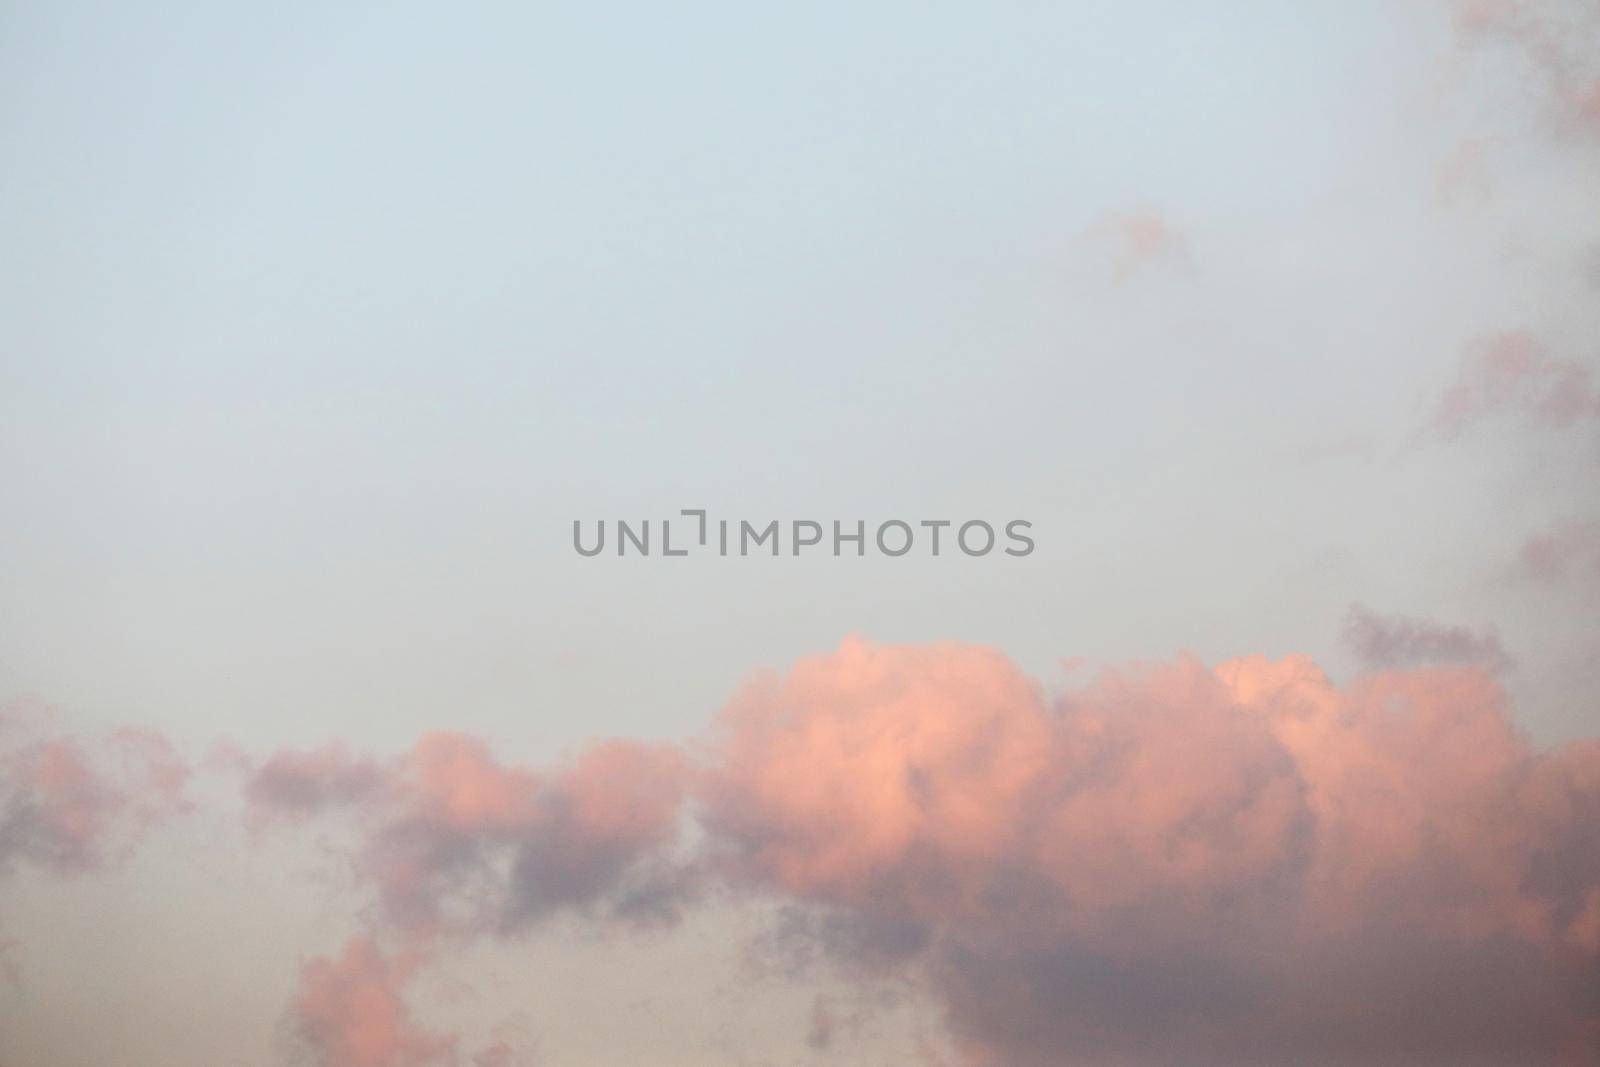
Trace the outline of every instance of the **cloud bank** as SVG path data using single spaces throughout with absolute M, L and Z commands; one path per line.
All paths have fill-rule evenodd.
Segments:
M 1234 660 L 1210 671 L 1194 661 L 1117 670 L 1052 705 L 999 653 L 963 647 L 895 648 L 853 643 L 742 696 L 725 716 L 723 762 L 709 773 L 708 817 L 738 879 L 845 917 L 860 933 L 830 941 L 831 950 L 871 960 L 924 967 L 973 1063 L 1059 1063 L 1064 1051 L 1090 1062 L 1407 1061 L 1423 1056 L 1508 1062 L 1581 1056 L 1594 1050 L 1600 917 L 1600 745 L 1535 756 L 1508 723 L 1503 693 L 1485 671 L 1466 667 L 1384 672 L 1339 689 L 1307 658 Z
M 393 764 L 367 763 L 336 750 L 278 754 L 245 787 L 258 808 L 293 817 L 334 804 L 362 813 L 361 867 L 378 893 L 391 934 L 506 936 L 561 908 L 606 922 L 672 911 L 706 890 L 779 902 L 788 919 L 769 935 L 796 959 L 919 982 L 942 1006 L 959 1054 L 970 1064 L 1324 1062 L 1586 1062 L 1600 1051 L 1600 742 L 1537 753 L 1511 724 L 1504 692 L 1483 665 L 1397 667 L 1337 686 L 1307 657 L 1236 659 L 1211 668 L 1193 660 L 1109 669 L 1091 684 L 1053 699 L 997 650 L 962 645 L 886 646 L 853 639 L 834 652 L 749 682 L 696 743 L 680 750 L 607 741 L 555 773 L 507 767 L 471 738 L 432 734 Z M 835 1028 L 813 1020 L 811 1044 L 831 1045 Z

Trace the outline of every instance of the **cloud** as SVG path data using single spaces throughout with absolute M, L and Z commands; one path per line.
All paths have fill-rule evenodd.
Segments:
M 896 648 L 856 642 L 749 687 L 727 710 L 704 792 L 707 824 L 727 878 L 818 916 L 797 926 L 843 962 L 919 970 L 945 1004 L 952 1029 L 970 1063 L 1055 1064 L 1068 1054 L 1093 1062 L 1467 1061 L 1534 1062 L 1592 1049 L 1600 1019 L 1592 984 L 1600 958 L 1600 746 L 1576 746 L 1541 757 L 1511 728 L 1502 691 L 1483 669 L 1455 667 L 1382 672 L 1340 689 L 1306 658 L 1235 660 L 1210 670 L 1193 661 L 1116 671 L 1052 703 L 998 652 L 959 646 Z M 899 932 L 887 953 L 882 938 L 828 936 L 840 929 Z
M 1441 204 L 1454 205 L 1467 201 L 1480 202 L 1492 196 L 1493 186 L 1488 157 L 1495 144 L 1494 139 L 1482 137 L 1469 137 L 1461 139 L 1436 168 L 1436 195 Z
M 1435 436 L 1445 440 L 1456 438 L 1477 424 L 1494 416 L 1515 415 L 1532 425 L 1561 427 L 1600 417 L 1600 393 L 1594 388 L 1592 368 L 1579 362 L 1551 356 L 1534 336 L 1520 330 L 1487 335 L 1468 346 L 1454 381 L 1437 397 L 1430 426 Z
M 807 1038 L 807 1045 L 815 1051 L 824 1052 L 832 1050 L 837 1022 L 830 1004 L 819 995 L 813 1002 Z
M 475 1054 L 472 1060 L 473 1067 L 529 1067 L 536 1062 L 536 1057 L 503 1041 L 496 1041 Z
M 456 1036 L 430 1032 L 416 1024 L 402 995 L 418 964 L 415 956 L 387 957 L 370 938 L 351 938 L 337 958 L 316 957 L 303 964 L 298 989 L 291 1008 L 292 1024 L 319 1067 L 431 1067 L 456 1062 Z
M 336 956 L 316 956 L 302 964 L 298 985 L 288 1012 L 288 1022 L 299 1049 L 318 1067 L 454 1067 L 461 1062 L 459 1033 L 432 1031 L 415 1020 L 406 993 L 426 959 L 414 951 L 386 953 L 373 937 L 360 936 L 349 939 Z M 530 1067 L 537 1058 L 505 1040 L 494 1040 L 471 1055 L 472 1067 Z
M 572 765 L 549 774 L 501 764 L 483 741 L 455 733 L 427 733 L 404 757 L 387 764 L 352 757 L 341 745 L 276 753 L 248 778 L 244 790 L 255 825 L 345 808 L 359 815 L 362 838 L 357 870 L 377 888 L 388 919 L 408 934 L 512 932 L 559 908 L 607 905 L 613 913 L 640 919 L 670 917 L 682 887 L 677 870 L 645 868 L 639 861 L 654 857 L 677 837 L 684 786 L 684 764 L 676 749 L 613 740 L 592 746 Z
M 806 1046 L 813 1052 L 832 1057 L 838 1056 L 845 1039 L 858 1037 L 867 1030 L 874 1014 L 898 1006 L 899 997 L 891 990 L 862 988 L 840 993 L 816 994 L 813 998 L 805 1035 Z
M 1600 138 L 1600 49 L 1593 44 L 1600 36 L 1600 13 L 1591 4 L 1522 0 L 1456 0 L 1454 7 L 1456 29 L 1463 42 L 1474 45 L 1497 44 L 1511 51 L 1539 76 L 1547 106 L 1557 129 L 1570 135 Z
M 1519 549 L 1517 570 L 1521 575 L 1546 584 L 1558 584 L 1572 578 L 1600 578 L 1600 519 L 1586 518 L 1569 518 L 1555 523 L 1528 538 Z
M 1424 659 L 1496 660 L 1491 635 L 1360 613 L 1372 660 L 1398 665 L 1337 686 L 1307 657 L 1243 657 L 1211 668 L 1192 659 L 1107 670 L 1090 683 L 1053 698 L 998 650 L 962 645 L 886 646 L 858 640 L 745 684 L 691 749 L 604 742 L 555 771 L 506 766 L 474 738 L 430 733 L 398 760 L 371 763 L 332 749 L 274 757 L 245 786 L 260 818 L 303 822 L 306 809 L 346 805 L 361 826 L 360 868 L 382 899 L 386 934 L 409 938 L 443 929 L 476 937 L 508 936 L 561 908 L 600 923 L 630 918 L 630 895 L 682 904 L 685 881 L 776 904 L 777 921 L 750 945 L 751 959 L 770 976 L 801 976 L 824 964 L 860 979 L 915 983 L 937 1002 L 964 1063 L 1028 1067 L 1062 1062 L 1555 1062 L 1600 1054 L 1600 741 L 1538 753 L 1512 725 L 1504 692 L 1483 664 L 1412 665 Z M 366 942 L 309 967 L 296 1017 L 313 1019 L 329 1064 L 427 1062 L 452 1040 L 414 1028 L 397 999 L 413 958 L 388 963 Z M 832 1055 L 861 1021 L 818 999 L 801 1040 Z M 372 1027 L 344 1028 L 358 1004 L 372 1006 Z M 358 1060 L 352 1033 L 392 1058 Z
M 337 807 L 354 803 L 371 794 L 383 784 L 383 770 L 372 760 L 353 758 L 344 744 L 333 742 L 319 749 L 280 751 L 272 756 L 249 777 L 244 795 L 254 811 L 276 815 L 309 816 Z
M 0 872 L 17 860 L 63 873 L 81 873 L 126 854 L 149 827 L 187 808 L 183 792 L 191 771 L 163 736 L 152 731 L 125 729 L 96 740 L 68 736 L 37 736 L 39 726 L 14 717 L 0 722 Z
M 1135 209 L 1103 213 L 1088 230 L 1088 236 L 1110 256 L 1115 280 L 1121 282 L 1147 267 L 1164 263 L 1188 269 L 1193 267 L 1186 236 L 1181 229 L 1160 212 L 1152 209 Z
M 1443 624 L 1430 620 L 1398 615 L 1380 615 L 1359 604 L 1352 604 L 1346 616 L 1342 637 L 1365 667 L 1381 669 L 1432 664 L 1476 664 L 1492 671 L 1506 670 L 1514 663 L 1503 647 L 1497 631 L 1492 627 L 1479 632 L 1464 626 Z

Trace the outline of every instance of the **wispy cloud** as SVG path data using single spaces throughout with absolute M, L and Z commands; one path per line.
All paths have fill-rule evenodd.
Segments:
M 1492 626 L 1478 631 L 1465 626 L 1444 624 L 1432 620 L 1401 615 L 1381 615 L 1354 603 L 1346 615 L 1343 632 L 1344 640 L 1367 668 L 1381 669 L 1438 664 L 1475 664 L 1496 672 L 1509 668 L 1513 661 L 1503 647 L 1498 633 Z
M 1480 423 L 1496 416 L 1515 416 L 1532 425 L 1561 427 L 1600 417 L 1600 391 L 1595 390 L 1593 369 L 1583 362 L 1551 355 L 1542 342 L 1526 331 L 1507 331 L 1482 337 L 1468 345 L 1454 379 L 1434 401 L 1430 429 L 1440 439 L 1454 439 Z
M 1600 49 L 1594 42 L 1600 39 L 1600 12 L 1590 3 L 1541 0 L 1456 0 L 1454 5 L 1455 25 L 1462 42 L 1475 46 L 1496 44 L 1511 50 L 1534 71 L 1542 83 L 1540 88 L 1557 130 L 1577 136 L 1600 137 Z
M 1121 283 L 1139 272 L 1162 264 L 1186 270 L 1194 268 L 1188 239 L 1184 231 L 1163 213 L 1155 209 L 1141 208 L 1105 212 L 1088 228 L 1087 237 L 1109 257 L 1114 279 Z
M 1547 584 L 1557 584 L 1573 579 L 1600 578 L 1600 519 L 1572 517 L 1558 521 L 1528 537 L 1522 545 L 1518 555 L 1517 570 L 1520 575 Z
M 1493 191 L 1493 180 L 1490 173 L 1489 158 L 1495 140 L 1485 137 L 1462 138 L 1437 167 L 1435 177 L 1437 198 L 1445 205 L 1455 205 L 1467 202 L 1480 202 L 1490 197 Z
M 601 906 L 641 919 L 666 916 L 675 904 L 675 882 L 635 868 L 635 862 L 676 837 L 684 787 L 683 762 L 675 749 L 616 740 L 595 745 L 569 767 L 548 774 L 500 763 L 482 741 L 453 733 L 431 733 L 400 759 L 387 764 L 351 757 L 343 746 L 276 753 L 251 775 L 244 788 L 255 826 L 280 815 L 292 820 L 332 808 L 348 808 L 360 816 L 363 839 L 357 870 L 378 889 L 387 915 L 400 927 L 413 934 L 515 929 L 557 908 Z
M 19 860 L 65 873 L 80 873 L 125 856 L 149 827 L 187 808 L 184 792 L 191 771 L 164 736 L 150 730 L 123 729 L 101 738 L 41 733 L 41 725 L 14 714 L 0 719 L 0 872 Z
M 418 960 L 414 955 L 386 956 L 371 938 L 352 938 L 336 958 L 316 957 L 305 962 L 290 1013 L 295 1028 L 318 1067 L 439 1067 L 456 1062 L 456 1036 L 432 1032 L 415 1023 L 402 993 L 414 974 Z

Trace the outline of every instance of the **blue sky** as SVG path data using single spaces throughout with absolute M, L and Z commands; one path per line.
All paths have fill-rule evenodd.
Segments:
M 314 732 L 326 723 L 404 738 L 441 709 L 492 732 L 605 727 L 674 735 L 725 692 L 733 671 L 831 645 L 843 630 L 997 642 L 1042 669 L 1060 655 L 1111 657 L 1331 648 L 1347 601 L 1483 624 L 1505 607 L 1455 581 L 1566 505 L 1570 482 L 1540 495 L 1503 456 L 1395 454 L 1473 336 L 1539 319 L 1575 342 L 1588 321 L 1546 278 L 1589 237 L 1571 231 L 1584 158 L 1513 127 L 1491 204 L 1440 204 L 1436 172 L 1458 140 L 1485 135 L 1527 75 L 1493 52 L 1464 64 L 1445 19 L 1390 5 L 1243 5 L 1222 16 L 1186 5 L 693 7 L 669 13 L 562 7 L 234 8 L 184 4 L 116 10 L 69 4 L 11 11 L 5 36 L 5 468 L 11 495 L 5 682 L 100 714 L 227 722 L 245 735 Z M 561 547 L 571 518 L 643 516 L 694 505 L 743 517 L 1021 515 L 1039 524 L 1041 550 L 1023 565 L 579 567 Z M 1184 233 L 1186 259 L 1119 282 L 1094 234 L 1105 218 L 1155 211 Z M 1550 237 L 1543 267 L 1508 245 Z M 1539 727 L 1572 732 L 1556 707 Z

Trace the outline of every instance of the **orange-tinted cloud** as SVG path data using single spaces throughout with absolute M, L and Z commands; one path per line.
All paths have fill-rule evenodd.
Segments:
M 1486 336 L 1468 346 L 1455 379 L 1436 400 L 1431 427 L 1440 438 L 1452 439 L 1486 418 L 1514 414 L 1533 424 L 1558 427 L 1600 417 L 1600 393 L 1594 386 L 1592 369 L 1583 363 L 1550 355 L 1542 343 L 1524 331 L 1509 331 Z

